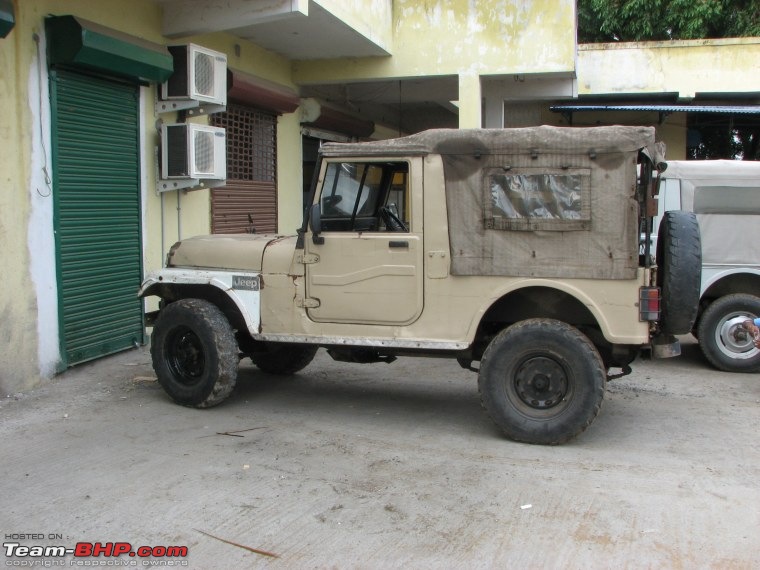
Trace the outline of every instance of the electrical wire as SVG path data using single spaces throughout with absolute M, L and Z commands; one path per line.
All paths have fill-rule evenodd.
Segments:
M 45 183 L 48 188 L 48 192 L 44 195 L 37 186 L 36 192 L 43 198 L 52 196 L 52 180 L 48 171 L 48 159 L 47 150 L 45 146 L 45 135 L 43 127 L 43 74 L 42 67 L 44 63 L 41 52 L 40 37 L 36 32 L 32 35 L 36 45 L 38 72 L 38 106 L 39 120 L 40 142 L 43 154 L 43 165 L 42 169 Z

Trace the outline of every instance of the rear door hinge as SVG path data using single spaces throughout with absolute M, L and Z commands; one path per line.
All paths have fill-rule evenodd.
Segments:
M 318 263 L 320 259 L 318 255 L 314 254 L 310 254 L 302 252 L 298 252 L 296 255 L 296 259 L 297 263 L 309 264 L 313 264 Z
M 296 298 L 295 301 L 296 306 L 300 308 L 318 308 L 320 305 L 320 300 L 313 298 Z

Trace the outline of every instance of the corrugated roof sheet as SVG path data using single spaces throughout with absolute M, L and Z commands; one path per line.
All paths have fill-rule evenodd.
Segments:
M 756 106 L 727 106 L 705 105 L 648 105 L 644 104 L 636 105 L 598 105 L 589 104 L 585 105 L 554 105 L 549 108 L 555 112 L 585 112 L 612 111 L 647 111 L 663 113 L 685 112 L 698 113 L 745 114 L 756 114 L 760 115 L 760 105 Z

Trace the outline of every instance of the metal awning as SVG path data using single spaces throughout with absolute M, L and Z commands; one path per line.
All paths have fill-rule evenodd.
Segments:
M 753 106 L 717 105 L 690 105 L 640 104 L 612 105 L 592 104 L 550 105 L 550 111 L 562 113 L 572 125 L 572 114 L 576 112 L 593 112 L 624 111 L 633 112 L 659 112 L 660 124 L 669 114 L 682 112 L 689 113 L 704 113 L 721 114 L 760 115 L 760 105 Z
M 48 58 L 51 65 L 62 64 L 93 69 L 141 81 L 160 82 L 166 81 L 173 72 L 173 60 L 166 47 L 100 25 L 74 16 L 50 16 L 46 20 L 46 27 L 48 35 Z

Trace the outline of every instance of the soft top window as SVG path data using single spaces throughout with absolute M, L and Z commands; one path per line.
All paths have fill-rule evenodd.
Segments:
M 501 169 L 487 169 L 484 174 L 484 191 L 486 195 L 486 228 L 500 230 L 550 230 L 565 231 L 590 229 L 590 171 L 586 169 L 540 169 L 522 168 L 505 171 Z

